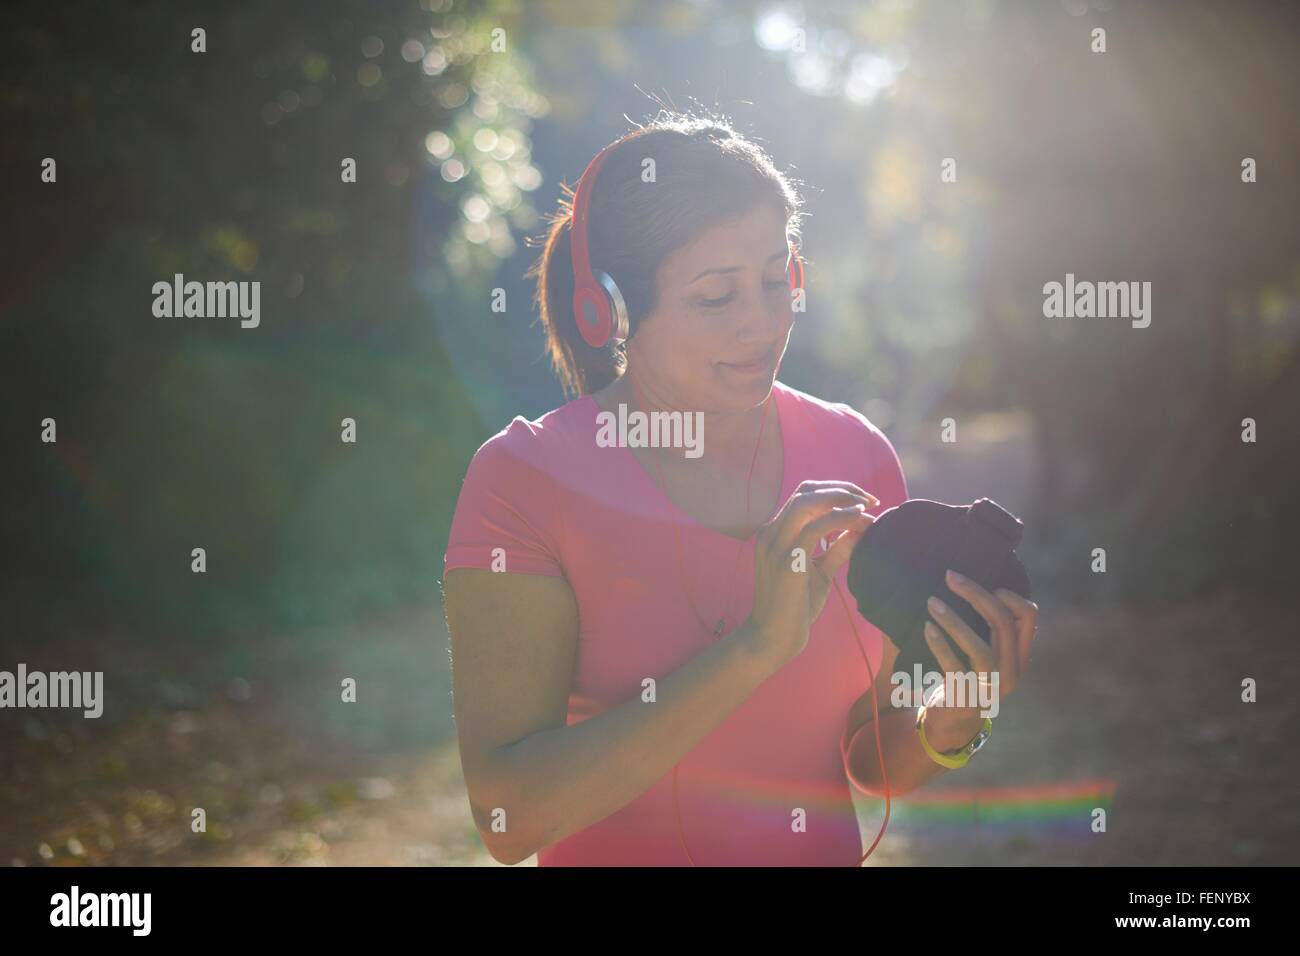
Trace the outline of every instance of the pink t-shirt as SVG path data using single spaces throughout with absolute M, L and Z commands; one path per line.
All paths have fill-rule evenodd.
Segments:
M 643 678 L 667 676 L 715 640 L 701 622 L 726 617 L 728 633 L 749 615 L 753 598 L 753 539 L 743 543 L 695 522 L 670 501 L 628 448 L 597 445 L 597 403 L 584 395 L 531 422 L 519 416 L 477 450 L 462 487 L 445 556 L 445 567 L 504 568 L 506 572 L 564 576 L 575 594 L 581 623 L 567 717 L 570 726 L 641 695 Z M 763 684 L 679 762 L 678 782 L 684 839 L 697 865 L 856 865 L 864 853 L 841 750 L 849 709 L 869 687 L 869 676 L 844 609 L 833 588 L 802 652 Z M 847 405 L 826 402 L 776 382 L 774 393 L 785 455 L 781 505 L 803 480 L 850 480 L 881 500 L 876 515 L 908 498 L 902 468 L 891 442 L 870 421 Z M 690 865 L 679 843 L 670 770 L 653 787 L 608 817 L 539 851 L 538 865 Z M 837 578 L 875 673 L 882 662 L 882 633 L 860 616 L 846 583 L 847 563 Z M 858 733 L 849 744 L 858 759 L 875 760 L 874 733 Z M 803 809 L 803 829 L 794 825 Z

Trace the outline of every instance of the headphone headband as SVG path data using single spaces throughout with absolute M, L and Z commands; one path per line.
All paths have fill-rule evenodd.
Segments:
M 590 162 L 575 187 L 570 234 L 573 265 L 576 278 L 594 280 L 589 258 L 587 231 L 587 223 L 594 183 L 610 152 L 616 144 L 608 144 Z

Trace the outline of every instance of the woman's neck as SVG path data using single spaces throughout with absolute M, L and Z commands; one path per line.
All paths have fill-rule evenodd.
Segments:
M 722 411 L 686 408 L 654 383 L 638 378 L 629 370 L 612 384 L 608 391 L 607 409 L 616 412 L 619 404 L 625 404 L 630 411 L 702 414 L 703 455 L 697 460 L 728 472 L 748 469 L 754 457 L 757 443 L 764 428 L 764 412 L 771 418 L 771 410 L 766 406 L 775 399 L 770 393 L 764 404 L 738 411 Z M 686 464 L 680 450 L 660 448 L 644 448 L 645 453 L 675 464 Z M 765 428 L 773 428 L 773 423 L 768 421 Z

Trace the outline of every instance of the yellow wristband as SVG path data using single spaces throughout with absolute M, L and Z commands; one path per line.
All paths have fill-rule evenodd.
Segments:
M 992 723 L 991 718 L 985 717 L 981 731 L 964 746 L 955 752 L 943 753 L 935 750 L 927 740 L 923 724 L 926 706 L 922 706 L 917 713 L 916 728 L 923 748 L 934 762 L 949 769 L 957 769 L 966 765 L 974 752 L 980 748 L 990 735 Z

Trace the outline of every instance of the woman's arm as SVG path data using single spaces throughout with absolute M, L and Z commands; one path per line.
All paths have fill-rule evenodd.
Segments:
M 897 796 L 918 788 L 930 779 L 946 772 L 946 768 L 933 761 L 922 747 L 915 725 L 917 707 L 897 708 L 889 706 L 887 693 L 882 696 L 880 736 L 891 796 Z M 864 697 L 868 714 L 861 733 L 853 743 L 849 756 L 849 767 L 862 790 L 873 796 L 884 797 L 884 789 L 872 722 L 870 692 Z M 982 721 L 978 718 L 963 717 L 961 721 L 945 723 L 941 715 L 943 708 L 932 708 L 926 717 L 926 736 L 932 747 L 939 751 L 953 750 L 966 744 L 979 732 Z M 860 699 L 854 711 L 863 703 Z
M 891 795 L 900 795 L 916 788 L 947 770 L 926 755 L 915 728 L 916 707 L 898 708 L 891 705 L 892 670 L 900 650 L 885 636 L 880 672 L 876 676 L 876 708 L 881 716 L 880 735 Z M 849 753 L 848 768 L 862 789 L 872 796 L 884 797 L 884 790 L 874 732 L 872 691 L 869 687 L 850 709 L 847 738 L 853 743 Z M 968 732 L 965 726 L 944 726 L 947 717 L 933 708 L 926 718 L 926 738 L 936 750 L 952 750 L 968 742 L 980 730 L 979 720 Z M 858 728 L 863 728 L 857 739 L 852 740 Z
M 503 573 L 461 567 L 446 573 L 445 602 L 452 647 L 454 709 L 464 775 L 476 825 L 493 858 L 514 865 L 547 846 L 614 813 L 650 788 L 785 662 L 754 637 L 749 621 L 668 675 L 646 674 L 656 679 L 656 703 L 644 703 L 639 696 L 596 717 L 572 726 L 565 725 L 579 630 L 578 612 L 572 589 L 562 577 Z M 492 828 L 497 811 L 504 811 L 504 833 Z
M 974 671 L 986 680 L 996 674 L 995 692 L 1002 698 L 1011 693 L 1028 667 L 1036 629 L 1037 605 L 1004 588 L 990 593 L 975 583 L 948 572 L 947 585 L 972 605 L 990 625 L 990 641 L 983 640 L 948 606 L 931 607 L 926 638 L 944 674 L 964 671 L 949 642 L 965 651 Z M 899 649 L 889 640 L 877 680 L 881 742 L 891 795 L 906 793 L 946 770 L 924 752 L 915 724 L 917 708 L 894 708 L 889 705 L 889 676 Z M 861 789 L 875 796 L 885 795 L 873 728 L 870 689 L 851 709 L 848 728 L 852 745 L 848 755 L 848 767 Z M 968 743 L 979 731 L 984 719 L 976 706 L 939 706 L 928 708 L 925 720 L 926 739 L 936 751 L 953 750 Z M 853 739 L 858 726 L 864 729 Z

